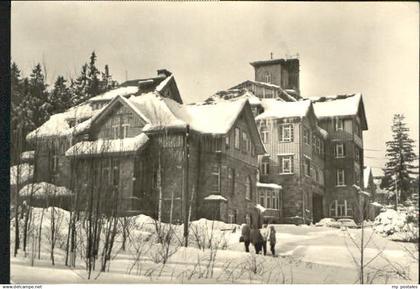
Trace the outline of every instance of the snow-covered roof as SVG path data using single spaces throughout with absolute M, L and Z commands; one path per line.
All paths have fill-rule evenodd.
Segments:
M 72 195 L 72 191 L 63 186 L 56 186 L 56 185 L 45 182 L 41 182 L 39 183 L 27 184 L 19 191 L 19 195 L 22 197 L 31 197 L 31 196 L 35 198 L 48 197 L 61 196 L 70 196 Z
M 119 87 L 115 89 L 113 89 L 102 94 L 96 96 L 89 99 L 89 102 L 102 101 L 109 101 L 118 96 L 126 97 L 130 95 L 134 94 L 138 92 L 139 88 L 138 86 L 125 86 L 123 87 Z
M 36 129 L 28 134 L 25 138 L 29 141 L 34 140 L 38 138 L 41 139 L 46 137 L 57 136 L 66 136 L 83 131 L 85 129 L 88 127 L 89 123 L 87 122 L 89 118 L 99 113 L 102 109 L 93 111 L 91 107 L 88 103 L 85 103 L 71 108 L 65 112 L 52 115 L 46 122 Z M 83 120 L 83 122 L 79 123 L 73 127 L 70 127 L 70 121 L 74 121 L 77 122 Z
M 289 93 L 279 86 L 271 83 L 262 82 L 251 80 L 247 80 L 229 89 L 234 89 L 241 88 L 247 86 L 252 85 L 274 89 L 281 92 L 281 96 L 279 97 L 283 97 L 288 101 L 293 101 L 291 102 L 297 101 L 297 99 L 291 95 Z
M 316 114 L 318 118 L 332 117 L 337 116 L 345 116 L 356 115 L 358 112 L 359 106 L 361 99 L 361 93 L 350 95 L 336 96 L 320 97 L 310 98 L 314 100 L 313 106 Z
M 147 143 L 148 139 L 149 139 L 146 134 L 143 133 L 139 135 L 131 138 L 118 139 L 114 139 L 108 140 L 101 139 L 94 141 L 83 141 L 78 143 L 71 147 L 66 151 L 65 155 L 69 157 L 74 156 L 86 156 L 107 154 L 118 153 L 123 153 L 134 152 L 138 150 Z
M 264 112 L 256 117 L 256 120 L 271 118 L 277 118 L 298 117 L 302 117 L 306 116 L 311 106 L 311 101 L 309 100 L 290 102 L 286 102 L 280 101 L 273 99 L 262 99 L 262 105 L 264 109 Z
M 160 92 L 165 88 L 172 79 L 174 79 L 174 77 L 172 73 L 170 76 L 165 78 L 162 82 L 158 83 L 160 84 L 156 86 L 155 91 Z
M 184 106 L 180 104 L 173 100 L 166 98 L 162 97 L 159 93 L 155 92 L 151 92 L 143 95 L 140 97 L 135 97 L 133 96 L 126 100 L 126 103 L 134 109 L 138 114 L 141 117 L 148 123 L 143 129 L 143 131 L 148 131 L 156 129 L 169 128 L 182 128 L 186 127 L 187 123 L 176 115 L 174 113 L 169 107 L 168 104 L 173 107 L 182 110 Z
M 29 161 L 34 159 L 34 157 L 35 151 L 31 150 L 33 151 L 26 151 L 21 153 L 20 159 L 23 161 Z
M 234 101 L 218 102 L 213 104 L 201 105 L 187 105 L 185 108 L 190 121 L 189 122 L 192 129 L 207 134 L 226 134 L 232 127 L 245 105 L 247 101 L 246 99 L 239 99 L 241 100 Z
M 274 183 L 263 183 L 257 182 L 257 187 L 265 188 L 278 189 L 282 189 L 282 186 Z
M 366 166 L 363 171 L 364 187 L 365 188 L 367 188 L 369 185 L 369 181 L 371 174 L 371 168 L 368 166 Z
M 208 196 L 204 198 L 204 200 L 211 201 L 227 201 L 227 199 L 220 195 L 208 195 Z
M 205 101 L 208 103 L 212 102 L 227 101 L 231 100 L 235 101 L 241 99 L 248 99 L 248 101 L 252 106 L 257 105 L 261 105 L 261 100 L 251 91 L 245 88 L 238 88 L 236 89 L 231 89 L 217 92 L 217 93 Z
M 19 171 L 19 183 L 22 184 L 28 181 L 32 180 L 34 171 L 34 166 L 31 165 L 27 163 L 24 163 L 10 167 L 10 185 L 17 185 L 18 180 L 18 169 Z

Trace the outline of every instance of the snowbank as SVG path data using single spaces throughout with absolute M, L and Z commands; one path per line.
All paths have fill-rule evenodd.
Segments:
M 32 197 L 36 198 L 53 197 L 58 197 L 71 196 L 72 192 L 68 189 L 65 187 L 57 186 L 49 183 L 43 182 L 39 182 L 41 183 L 37 183 L 29 184 L 25 186 L 19 191 L 19 195 L 22 197 L 30 197 L 32 194 Z
M 24 164 L 17 165 L 10 167 L 10 185 L 17 185 L 17 181 L 21 184 L 23 184 L 28 181 L 32 180 L 33 176 L 34 168 L 33 166 L 27 163 L 22 163 Z M 19 181 L 18 178 L 18 170 L 19 172 Z
M 21 154 L 21 161 L 32 161 L 34 158 L 35 151 L 31 150 L 33 151 L 26 151 L 22 153 Z
M 382 234 L 386 236 L 390 236 L 390 239 L 395 240 L 410 241 L 418 239 L 418 225 L 412 222 L 408 222 L 408 218 L 412 212 L 400 211 L 396 211 L 392 209 L 387 209 L 386 211 L 381 213 L 375 218 L 374 225 L 374 230 L 378 233 Z

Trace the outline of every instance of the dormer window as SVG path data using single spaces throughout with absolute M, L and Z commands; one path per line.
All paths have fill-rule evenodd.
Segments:
M 344 120 L 342 119 L 335 119 L 335 129 L 336 131 L 340 131 L 344 130 Z
M 272 73 L 266 72 L 265 77 L 265 82 L 267 83 L 271 83 L 272 79 L 271 74 Z

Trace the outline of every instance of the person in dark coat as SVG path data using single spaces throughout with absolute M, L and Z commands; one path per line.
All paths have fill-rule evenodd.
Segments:
M 249 252 L 250 238 L 250 226 L 247 224 L 243 224 L 241 232 L 241 239 L 243 240 L 245 247 L 245 251 L 248 252 Z
M 256 254 L 259 254 L 263 246 L 263 237 L 260 232 L 261 231 L 254 226 L 253 226 L 250 233 L 250 240 L 252 244 L 253 244 L 255 248 Z
M 276 232 L 274 226 L 270 226 L 270 230 L 269 234 L 268 239 L 270 243 L 270 249 L 273 256 L 275 256 L 275 252 L 276 236 Z

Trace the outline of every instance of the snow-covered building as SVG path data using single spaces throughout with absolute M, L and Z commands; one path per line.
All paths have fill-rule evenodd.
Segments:
M 360 208 L 364 206 L 368 201 L 368 196 L 363 193 L 364 186 L 363 167 L 364 169 L 363 131 L 368 129 L 362 95 L 359 93 L 355 94 L 339 95 L 328 97 L 324 97 L 318 98 L 313 101 L 314 110 L 321 127 L 328 132 L 329 138 L 326 150 L 326 175 L 327 175 L 325 187 L 326 191 L 326 196 L 325 203 L 328 207 L 328 216 L 338 218 L 349 217 L 357 219 L 360 218 Z M 361 190 L 354 189 L 358 187 L 363 188 Z
M 104 211 L 120 214 L 146 214 L 152 217 L 181 222 L 186 216 L 192 219 L 204 217 L 233 223 L 254 222 L 258 220 L 256 185 L 257 181 L 258 155 L 265 154 L 248 99 L 242 99 L 234 102 L 208 103 L 189 105 L 183 104 L 173 75 L 165 70 L 161 70 L 157 73 L 166 77 L 127 81 L 117 88 L 92 98 L 85 103 L 60 114 L 52 116 L 48 121 L 27 136 L 28 140 L 35 144 L 36 165 L 41 168 L 36 181 L 44 181 L 69 188 L 74 194 L 80 210 L 92 204 L 92 200 L 97 200 Z
M 282 186 L 282 207 L 278 208 L 279 222 L 315 222 L 323 217 L 352 218 L 356 217 L 360 196 L 354 189 L 353 184 L 362 186 L 363 178 L 363 142 L 362 131 L 368 128 L 361 94 L 342 95 L 304 99 L 300 94 L 299 81 L 299 59 L 274 59 L 252 62 L 255 72 L 255 80 L 247 80 L 225 91 L 219 91 L 206 102 L 230 101 L 246 98 L 251 104 L 262 141 L 268 154 L 259 157 L 260 174 L 260 183 L 276 184 Z M 260 206 L 267 192 L 261 189 Z

